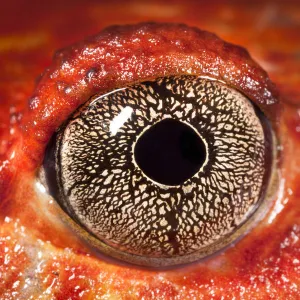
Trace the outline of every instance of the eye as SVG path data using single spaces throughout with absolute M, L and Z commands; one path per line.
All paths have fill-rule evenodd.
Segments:
M 267 74 L 255 63 L 243 48 L 224 42 L 213 34 L 183 25 L 144 23 L 135 25 L 109 27 L 98 35 L 56 53 L 52 64 L 40 79 L 22 121 L 22 138 L 17 148 L 26 159 L 23 163 L 33 170 L 40 168 L 40 176 L 46 188 L 59 205 L 59 215 L 90 245 L 101 253 L 136 265 L 156 267 L 175 266 L 196 261 L 213 254 L 234 242 L 252 229 L 268 210 L 269 199 L 276 188 L 276 134 L 279 109 L 277 91 Z
M 45 177 L 49 191 L 74 222 L 78 231 L 102 252 L 122 260 L 136 264 L 156 267 L 188 263 L 214 253 L 228 245 L 252 226 L 265 208 L 268 194 L 274 182 L 274 142 L 271 126 L 264 114 L 243 94 L 219 81 L 199 76 L 184 75 L 162 77 L 113 90 L 103 94 L 96 94 L 72 114 L 68 121 L 59 128 L 48 145 L 44 162 Z

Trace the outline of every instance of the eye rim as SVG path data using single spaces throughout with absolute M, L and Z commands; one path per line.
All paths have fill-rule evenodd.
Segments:
M 25 163 L 32 169 L 36 169 L 41 163 L 46 146 L 54 132 L 68 117 L 75 110 L 94 94 L 98 93 L 102 94 L 113 89 L 124 87 L 137 82 L 152 80 L 158 77 L 184 75 L 206 76 L 223 82 L 244 94 L 260 108 L 272 123 L 273 128 L 276 133 L 281 108 L 277 89 L 266 73 L 250 56 L 244 48 L 225 42 L 214 34 L 182 24 L 170 23 L 140 23 L 133 25 L 120 25 L 108 27 L 98 34 L 56 53 L 52 64 L 41 77 L 24 113 L 21 129 L 22 140 L 19 150 L 26 159 Z
M 155 269 L 176 268 L 196 262 L 203 261 L 202 259 L 207 259 L 225 250 L 236 243 L 252 229 L 267 214 L 272 203 L 273 196 L 277 192 L 280 176 L 277 166 L 277 141 L 275 133 L 268 119 L 265 117 L 259 120 L 264 123 L 263 129 L 265 137 L 265 144 L 272 144 L 272 154 L 267 160 L 266 164 L 270 163 L 271 167 L 267 173 L 263 176 L 269 178 L 266 183 L 267 189 L 261 195 L 251 210 L 247 214 L 246 220 L 242 222 L 235 228 L 233 232 L 229 232 L 218 240 L 192 253 L 179 256 L 169 257 L 154 257 L 144 256 L 137 254 L 133 254 L 109 245 L 100 239 L 92 232 L 84 227 L 76 218 L 72 218 L 73 209 L 58 203 L 59 201 L 55 201 L 60 210 L 59 214 L 66 223 L 85 241 L 97 252 L 103 254 L 109 258 L 113 258 L 122 263 L 127 263 L 139 267 L 145 267 Z M 42 166 L 41 176 L 43 184 L 49 192 L 49 184 L 47 181 L 44 168 Z M 88 100 L 83 106 L 88 105 L 93 101 Z M 268 125 L 270 135 L 266 134 L 266 128 Z M 224 83 L 214 79 L 210 80 L 216 81 L 226 86 Z M 207 77 L 196 76 L 201 79 L 207 79 Z M 91 98 L 97 98 L 100 96 L 96 95 Z M 255 110 L 260 108 L 254 106 Z M 115 91 L 110 91 L 109 94 Z

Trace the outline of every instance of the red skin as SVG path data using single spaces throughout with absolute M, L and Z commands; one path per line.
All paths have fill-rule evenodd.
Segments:
M 186 34 L 180 34 L 185 27 L 143 26 L 146 34 L 138 44 L 132 42 L 134 28 L 109 29 L 113 34 L 120 36 L 121 50 L 111 45 L 115 57 L 106 58 L 82 55 L 87 41 L 65 51 L 64 56 L 75 70 L 84 70 L 73 75 L 61 69 L 61 55 L 57 55 L 51 67 L 46 72 L 33 93 L 34 78 L 46 66 L 50 64 L 50 50 L 62 46 L 68 36 L 68 42 L 100 27 L 91 19 L 84 20 L 86 25 L 77 36 L 72 36 L 73 32 L 58 32 L 57 38 L 43 45 L 9 53 L 2 50 L 7 42 L 0 39 L 0 65 L 2 70 L 0 88 L 1 109 L 0 114 L 0 215 L 1 219 L 0 240 L 0 298 L 37 296 L 44 294 L 46 299 L 53 297 L 59 299 L 93 299 L 97 296 L 108 295 L 126 299 L 137 298 L 155 299 L 196 297 L 201 298 L 242 297 L 252 299 L 298 298 L 300 282 L 300 191 L 296 184 L 300 179 L 299 163 L 300 157 L 300 100 L 298 83 L 300 62 L 296 60 L 295 48 L 300 46 L 297 24 L 278 29 L 275 24 L 277 36 L 273 39 L 273 31 L 267 26 L 254 37 L 245 42 L 245 36 L 254 36 L 256 32 L 251 25 L 255 21 L 246 3 L 230 5 L 201 6 L 201 21 L 192 22 L 192 12 L 200 10 L 195 3 L 186 4 L 179 20 L 217 31 L 209 20 L 230 12 L 240 14 L 236 22 L 232 21 L 233 32 L 227 39 L 253 48 L 254 55 L 269 68 L 281 91 L 284 110 L 279 120 L 278 135 L 283 145 L 281 171 L 283 180 L 281 191 L 273 200 L 273 205 L 262 221 L 238 243 L 208 260 L 177 269 L 165 271 L 154 271 L 121 265 L 94 254 L 60 218 L 60 209 L 46 197 L 35 190 L 35 174 L 42 161 L 45 145 L 53 132 L 79 104 L 85 101 L 92 94 L 146 79 L 172 74 L 185 74 L 189 68 L 192 74 L 202 74 L 221 79 L 245 93 L 263 109 L 274 120 L 277 113 L 277 105 L 273 105 L 277 96 L 275 89 L 264 72 L 250 59 L 245 51 L 224 43 L 213 35 L 192 29 Z M 63 22 L 72 28 L 77 24 L 74 18 L 97 10 L 92 2 L 68 12 Z M 44 32 L 53 34 L 57 30 L 53 12 L 47 12 Z M 85 75 L 92 66 L 98 70 L 102 60 L 109 73 L 105 75 L 102 70 L 88 82 Z M 278 13 L 293 12 L 292 16 L 300 15 L 300 9 L 290 4 L 279 7 Z M 30 21 L 33 17 L 18 20 L 29 30 L 33 30 L 33 37 L 38 35 Z M 261 82 L 257 88 L 247 85 L 245 80 L 247 76 Z M 101 42 L 104 48 L 109 49 L 110 34 L 107 30 Z M 147 44 L 148 34 L 160 41 L 150 48 Z M 89 47 L 98 47 L 99 42 L 91 37 L 88 41 Z M 132 12 L 127 17 L 132 23 L 141 19 Z M 267 100 L 261 88 L 266 87 L 271 95 Z M 73 92 L 65 94 L 64 88 L 74 86 Z M 216 62 L 220 62 L 216 67 L 214 75 L 209 72 Z M 14 115 L 9 118 L 8 110 L 11 104 Z M 56 78 L 49 77 L 56 70 L 60 70 Z M 197 65 L 199 61 L 206 64 L 210 69 Z M 116 63 L 120 57 L 124 57 L 123 65 Z M 257 4 L 254 9 L 257 15 L 261 9 Z M 118 14 L 118 9 L 114 9 L 110 16 Z M 17 37 L 12 43 L 20 47 Z M 200 57 L 203 49 L 207 51 L 205 57 Z M 108 16 L 100 25 L 110 22 Z M 158 11 L 162 11 L 163 5 L 158 3 Z M 173 43 L 174 39 L 182 41 L 177 45 Z M 242 75 L 237 75 L 236 69 L 241 69 Z M 114 4 L 103 5 L 103 9 L 110 7 Z M 42 12 L 38 11 L 34 16 L 38 17 Z M 127 22 L 126 15 L 119 14 Z M 12 27 L 16 34 L 20 29 Z M 231 78 L 223 77 L 230 72 Z M 192 61 L 187 62 L 188 57 L 193 57 Z M 283 44 L 274 40 L 284 40 Z M 236 38 L 242 29 L 243 34 Z M 150 58 L 156 58 L 152 64 Z M 79 84 L 81 78 L 86 81 Z M 133 52 L 138 58 L 133 59 Z M 12 127 L 14 132 L 8 133 Z

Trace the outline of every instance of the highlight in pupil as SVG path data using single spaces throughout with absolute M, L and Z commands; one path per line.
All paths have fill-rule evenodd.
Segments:
M 172 186 L 183 184 L 187 180 L 197 173 L 202 166 L 205 160 L 207 155 L 204 143 L 200 137 L 193 128 L 175 119 L 168 118 L 157 123 L 146 130 L 138 139 L 134 149 L 134 157 L 137 164 L 146 176 L 161 184 Z

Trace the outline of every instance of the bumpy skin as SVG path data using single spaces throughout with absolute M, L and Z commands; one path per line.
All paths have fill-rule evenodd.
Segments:
M 275 120 L 277 115 L 277 91 L 264 70 L 254 62 L 244 48 L 227 43 L 211 33 L 184 25 L 147 23 L 138 25 L 114 26 L 108 28 L 99 34 L 80 43 L 57 52 L 51 65 L 42 76 L 26 108 L 20 129 L 22 137 L 20 149 L 35 167 L 40 163 L 43 156 L 46 144 L 56 128 L 61 125 L 76 108 L 96 93 L 100 93 L 132 84 L 165 76 L 189 74 L 203 76 L 207 76 L 224 81 L 229 85 L 241 91 L 262 109 L 269 118 Z M 4 194 L 4 188 L 0 186 L 0 194 Z
M 214 10 L 210 4 L 206 7 L 191 2 L 182 7 L 174 6 L 167 11 L 179 14 L 172 19 L 166 12 L 164 17 L 151 16 L 151 4 L 145 5 L 142 12 L 148 13 L 147 18 L 189 22 L 198 26 L 221 32 L 225 37 L 253 48 L 253 53 L 272 74 L 282 92 L 284 111 L 279 121 L 278 132 L 282 145 L 281 180 L 278 193 L 273 200 L 273 205 L 260 224 L 245 237 L 232 247 L 208 260 L 174 270 L 154 271 L 119 264 L 93 253 L 61 219 L 61 212 L 52 200 L 37 189 L 35 184 L 36 172 L 42 160 L 44 148 L 55 128 L 61 124 L 73 110 L 95 92 L 103 91 L 137 81 L 170 74 L 202 74 L 221 79 L 240 90 L 257 103 L 272 118 L 276 115 L 275 110 L 271 112 L 265 107 L 273 103 L 277 95 L 267 76 L 248 56 L 244 50 L 224 43 L 213 35 L 179 25 L 170 26 L 142 25 L 139 39 L 135 40 L 134 26 L 111 28 L 102 34 L 102 39 L 92 38 L 57 55 L 52 66 L 44 75 L 33 94 L 33 79 L 49 62 L 50 50 L 62 45 L 66 37 L 73 34 L 72 39 L 80 37 L 70 31 L 57 33 L 57 40 L 49 38 L 55 30 L 55 13 L 47 12 L 48 20 L 39 34 L 26 17 L 23 21 L 32 32 L 27 39 L 20 35 L 10 40 L 6 37 L 0 39 L 2 75 L 0 95 L 1 107 L 0 118 L 1 154 L 0 169 L 1 228 L 0 233 L 0 296 L 5 299 L 23 298 L 64 299 L 92 299 L 102 296 L 127 299 L 202 298 L 220 298 L 271 299 L 284 298 L 297 299 L 299 294 L 300 262 L 300 213 L 299 204 L 300 192 L 296 185 L 299 181 L 300 137 L 300 102 L 297 69 L 299 65 L 295 48 L 299 47 L 299 10 L 291 5 L 267 7 L 260 20 L 253 18 L 263 9 L 257 4 L 252 13 L 246 3 L 231 5 L 215 4 Z M 85 18 L 87 29 L 78 29 L 82 35 L 96 30 L 96 24 L 101 26 L 116 20 L 104 19 L 101 23 L 96 12 L 111 11 L 110 18 L 116 15 L 122 16 L 124 22 L 141 20 L 141 7 L 137 2 L 128 7 L 128 14 L 123 15 L 123 6 L 88 3 L 72 10 L 66 3 L 63 22 L 73 29 L 78 17 Z M 232 34 L 225 32 L 220 20 L 230 22 Z M 166 5 L 157 3 L 154 11 L 163 12 Z M 285 27 L 277 28 L 286 18 L 288 14 L 292 14 Z M 219 27 L 211 23 L 210 17 L 221 23 Z M 149 34 L 154 43 L 147 46 Z M 112 56 L 104 55 L 104 49 L 108 49 Z M 238 15 L 237 19 L 229 21 L 232 15 Z M 99 62 L 100 57 L 105 61 L 104 65 Z M 253 26 L 259 21 L 260 28 Z M 274 38 L 272 27 L 276 27 Z
M 213 34 L 183 25 L 146 23 L 144 24 L 109 27 L 99 34 L 80 43 L 57 52 L 52 65 L 46 71 L 40 80 L 29 102 L 27 110 L 22 121 L 23 149 L 32 160 L 39 162 L 44 152 L 45 145 L 56 128 L 81 104 L 94 94 L 99 93 L 126 86 L 134 83 L 165 76 L 189 74 L 203 76 L 207 76 L 224 81 L 229 85 L 241 91 L 260 107 L 270 118 L 276 118 L 277 112 L 277 91 L 264 70 L 253 61 L 245 49 L 225 42 Z M 36 149 L 33 145 L 42 145 Z M 39 120 L 38 124 L 34 124 L 35 120 Z

